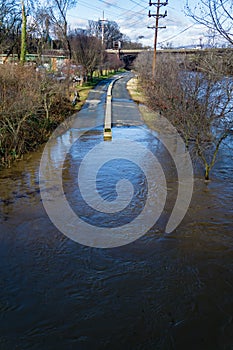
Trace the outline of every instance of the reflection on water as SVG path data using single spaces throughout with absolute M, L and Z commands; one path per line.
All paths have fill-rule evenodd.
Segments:
M 233 247 L 232 227 L 233 211 L 232 203 L 233 185 L 232 173 L 233 165 L 229 152 L 218 162 L 214 174 L 214 180 L 207 184 L 200 177 L 196 177 L 193 198 L 189 211 L 180 226 L 172 234 L 164 235 L 164 228 L 174 205 L 177 192 L 177 174 L 172 160 L 156 138 L 141 128 L 119 128 L 113 130 L 114 137 L 135 140 L 144 144 L 156 153 L 166 175 L 168 195 L 164 211 L 156 225 L 145 236 L 133 243 L 123 247 L 111 249 L 98 249 L 81 246 L 62 235 L 50 222 L 41 203 L 38 181 L 38 170 L 41 153 L 35 153 L 29 160 L 20 162 L 16 167 L 1 172 L 0 195 L 1 218 L 0 225 L 0 245 L 1 267 L 0 290 L 0 349 L 36 349 L 40 350 L 69 349 L 233 349 Z M 70 203 L 79 214 L 98 221 L 99 216 L 87 207 L 77 205 L 78 189 L 76 185 L 78 164 L 84 153 L 102 140 L 102 133 L 98 132 L 82 137 L 78 146 L 72 149 L 65 162 L 63 172 L 64 190 Z M 124 220 L 135 210 L 137 214 L 147 192 L 145 177 L 133 164 L 114 162 L 100 169 L 97 185 L 101 195 L 114 200 L 114 192 L 105 192 L 103 182 L 110 180 L 113 189 L 125 169 L 134 185 L 134 201 L 127 215 L 116 220 Z M 73 135 L 66 134 L 57 141 L 64 142 Z M 55 164 L 60 162 L 55 153 L 51 156 Z

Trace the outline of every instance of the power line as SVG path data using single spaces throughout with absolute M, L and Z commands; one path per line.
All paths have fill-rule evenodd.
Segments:
M 125 10 L 124 11 L 128 10 L 128 9 L 121 7 L 115 4 L 108 3 L 107 1 L 103 0 L 97 0 L 102 3 L 103 3 L 108 6 L 116 8 L 121 10 Z
M 136 1 L 134 0 L 130 0 L 130 2 L 131 2 L 143 8 L 144 8 L 144 6 Z M 146 8 L 148 7 L 147 5 Z
M 144 12 L 146 11 L 144 11 L 146 8 L 142 9 L 141 11 L 137 12 L 137 17 L 139 18 L 132 23 L 127 25 L 127 28 L 131 27 L 134 22 L 136 24 L 143 19 L 141 18 L 144 18 Z M 126 18 L 127 23 L 129 21 L 129 14 Z M 131 19 L 132 19 L 132 15 L 130 18 Z
M 196 25 L 196 23 L 193 24 L 184 29 L 178 33 L 169 38 L 164 40 L 158 43 L 161 44 L 168 41 L 173 39 L 177 37 L 181 34 L 183 33 L 192 27 Z
M 127 22 L 128 23 L 127 28 L 131 28 L 133 27 L 142 21 L 142 17 L 144 16 L 144 11 L 150 7 L 148 6 L 149 5 L 145 6 L 142 5 L 138 2 L 134 0 L 129 0 L 136 5 L 130 8 L 130 9 L 113 4 L 109 4 L 107 1 L 103 0 L 98 0 L 100 3 L 107 4 L 112 7 L 112 11 L 105 10 L 105 12 L 118 20 L 121 18 Z M 83 0 L 79 0 L 79 5 L 88 9 L 92 9 L 93 10 L 97 13 L 98 13 L 103 10 L 99 6 L 91 5 Z M 84 18 L 70 14 L 67 15 L 70 17 L 89 21 L 91 19 L 85 18 Z M 140 6 L 140 10 L 138 11 L 133 11 L 139 6 Z
M 86 18 L 85 18 L 73 15 L 69 14 L 67 14 L 67 17 L 76 18 L 77 19 L 84 20 L 88 21 L 90 19 Z
M 124 12 L 120 14 L 121 15 L 115 13 L 112 11 L 105 10 L 105 13 L 107 13 L 112 16 L 119 17 L 125 17 L 124 13 L 127 13 L 125 14 L 129 15 L 129 12 L 135 15 L 136 16 L 145 9 L 149 6 L 143 7 L 143 10 L 137 11 L 133 11 L 131 7 L 131 9 L 119 6 L 115 4 L 111 4 L 104 0 L 97 0 L 102 3 L 118 10 L 122 10 Z M 86 1 L 79 0 L 78 4 L 79 3 L 82 6 L 91 9 L 95 9 L 102 12 L 102 8 L 98 7 L 99 6 L 89 5 L 91 4 L 84 2 Z M 135 5 L 134 9 L 136 7 Z
M 93 9 L 97 12 L 97 10 L 99 14 L 100 10 L 102 13 L 102 8 L 101 8 L 97 6 L 92 5 L 94 4 L 90 5 L 91 4 L 87 3 L 84 1 L 79 0 L 78 4 L 86 8 L 90 9 L 94 10 Z M 104 11 L 109 13 L 110 16 L 112 13 L 112 11 L 105 10 L 107 11 Z
M 133 11 L 132 9 L 128 9 L 118 17 L 118 18 L 122 17 L 126 17 L 126 19 L 128 18 L 129 14 L 130 11 L 132 13 L 136 15 L 134 16 L 138 16 L 138 15 L 143 13 L 143 16 L 146 9 L 148 9 L 148 6 L 145 6 L 147 7 L 143 7 L 140 11 Z M 127 16 L 124 15 L 124 14 L 126 11 Z M 133 7 L 133 8 L 134 9 L 136 6 Z

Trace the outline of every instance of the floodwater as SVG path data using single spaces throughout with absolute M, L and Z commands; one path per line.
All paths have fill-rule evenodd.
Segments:
M 124 246 L 105 249 L 93 248 L 74 242 L 61 233 L 51 222 L 42 204 L 39 186 L 39 167 L 42 150 L 32 154 L 30 159 L 21 161 L 15 167 L 0 172 L 0 206 L 1 210 L 0 233 L 0 262 L 1 266 L 0 291 L 0 350 L 9 350 L 112 349 L 221 349 L 228 350 L 233 349 L 233 235 L 232 231 L 233 213 L 233 163 L 230 152 L 224 153 L 214 169 L 211 182 L 205 183 L 199 174 L 195 177 L 193 197 L 188 211 L 182 223 L 171 234 L 165 234 L 164 229 L 175 202 L 177 191 L 177 175 L 173 164 L 165 150 L 155 137 L 145 127 L 119 126 L 113 127 L 113 138 L 136 141 L 148 147 L 155 153 L 165 172 L 168 192 L 164 212 L 149 232 L 134 242 Z M 135 188 L 131 204 L 118 216 L 104 214 L 94 210 L 82 202 L 77 183 L 77 169 L 85 154 L 103 139 L 102 131 L 98 128 L 83 135 L 72 147 L 64 162 L 63 185 L 66 197 L 75 213 L 94 226 L 113 227 L 126 224 L 132 216 L 139 215 L 148 190 L 144 174 L 134 165 L 122 159 L 114 160 L 101 168 L 96 181 L 98 190 L 105 199 L 114 200 L 116 183 L 125 175 Z

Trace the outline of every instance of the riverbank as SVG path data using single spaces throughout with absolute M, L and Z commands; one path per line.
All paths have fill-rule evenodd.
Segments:
M 51 222 L 42 204 L 39 183 L 39 171 L 41 152 L 30 153 L 32 158 L 2 172 L 0 184 L 1 279 L 4 283 L 0 289 L 1 310 L 0 325 L 2 333 L 0 339 L 1 349 L 61 350 L 70 348 L 81 349 L 99 349 L 106 350 L 118 348 L 175 349 L 189 349 L 192 343 L 194 349 L 231 349 L 233 344 L 232 333 L 233 278 L 232 263 L 233 240 L 232 235 L 232 206 L 233 184 L 232 178 L 233 166 L 230 157 L 224 157 L 219 165 L 218 179 L 207 185 L 202 181 L 196 178 L 193 199 L 185 218 L 176 230 L 167 235 L 163 229 L 177 199 L 177 176 L 173 169 L 174 165 L 164 152 L 163 147 L 158 147 L 154 135 L 142 127 L 120 125 L 114 128 L 114 140 L 127 140 L 154 148 L 166 176 L 167 197 L 164 211 L 154 227 L 145 235 L 131 244 L 109 249 L 92 248 L 75 242 L 63 235 Z M 99 227 L 120 227 L 130 222 L 132 232 L 138 229 L 137 221 L 132 219 L 140 213 L 148 196 L 147 183 L 140 168 L 127 160 L 120 158 L 104 164 L 99 171 L 96 180 L 98 192 L 106 199 L 114 199 L 116 184 L 125 177 L 136 189 L 129 207 L 115 215 L 98 212 L 85 203 L 77 185 L 77 173 L 87 153 L 103 141 L 103 132 L 98 129 L 86 134 L 83 138 L 77 138 L 72 129 L 62 138 L 57 139 L 49 152 L 52 160 L 50 167 L 51 174 L 55 174 L 62 161 L 59 156 L 63 143 L 75 141 L 63 165 L 62 180 L 65 196 L 72 209 L 80 219 L 92 224 L 93 233 L 98 234 Z M 98 93 L 98 101 L 94 90 L 89 98 L 101 103 L 89 104 L 80 113 L 83 119 L 92 118 L 100 125 L 103 120 L 104 100 L 103 85 Z M 86 170 L 87 176 L 93 173 L 95 166 L 95 161 Z M 147 163 L 139 151 L 138 158 L 141 164 Z M 100 151 L 96 156 L 97 163 L 103 157 Z M 48 195 L 57 188 L 51 185 Z M 124 95 L 118 97 L 120 107 Z M 59 201 L 60 196 L 56 196 L 51 201 Z M 72 222 L 67 222 L 67 228 L 72 227 Z M 113 154 L 119 151 L 116 144 Z M 62 221 L 66 222 L 61 208 Z M 77 233 L 83 230 L 78 227 Z
M 146 106 L 146 97 L 141 87 L 140 86 L 139 81 L 137 77 L 135 77 L 128 81 L 127 86 L 128 91 L 131 97 L 138 105 L 138 107 L 142 116 L 143 120 L 148 127 L 153 130 L 158 131 L 159 131 L 157 122 L 159 117 L 159 112 L 156 112 L 152 110 Z
M 106 70 L 105 75 L 98 76 L 94 76 L 92 80 L 82 85 L 72 86 L 67 82 L 60 82 L 46 75 L 35 73 L 34 69 L 10 65 L 6 70 L 4 65 L 0 70 L 0 85 L 3 87 L 0 92 L 0 169 L 5 168 L 9 168 L 16 162 L 21 160 L 29 155 L 36 150 L 47 141 L 56 127 L 68 117 L 76 112 L 80 111 L 86 100 L 90 91 L 99 83 L 104 80 L 112 77 L 116 72 Z M 78 102 L 72 103 L 75 90 L 78 96 Z

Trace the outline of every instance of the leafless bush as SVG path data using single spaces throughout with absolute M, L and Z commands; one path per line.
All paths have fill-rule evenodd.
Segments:
M 100 40 L 95 37 L 89 36 L 85 34 L 74 32 L 71 37 L 70 40 L 72 50 L 74 59 L 78 64 L 82 66 L 85 72 L 86 77 L 90 76 L 92 80 L 94 70 L 96 69 L 101 62 L 102 50 L 101 44 Z
M 19 158 L 22 154 L 34 149 L 40 144 L 46 141 L 51 132 L 71 110 L 71 106 L 70 102 L 66 97 L 61 85 L 44 76 L 40 76 L 33 68 L 10 65 L 5 65 L 0 68 L 0 165 L 9 166 L 13 160 Z
M 153 53 L 149 51 L 139 54 L 138 56 L 134 63 L 134 67 L 141 79 L 141 81 L 145 81 L 148 79 L 150 80 L 151 78 L 152 66 Z
M 113 54 L 108 54 L 105 60 L 104 69 L 113 70 L 117 71 L 118 69 L 122 68 L 124 64 L 123 63 L 119 58 L 117 55 Z
M 223 140 L 227 138 L 232 131 L 233 125 L 233 106 L 232 102 L 233 94 L 233 79 L 229 77 L 221 59 L 211 53 L 210 55 L 203 55 L 199 58 L 198 65 L 194 71 L 190 71 L 187 66 L 187 62 L 178 60 L 174 55 L 165 54 L 158 56 L 157 61 L 155 79 L 152 79 L 148 69 L 144 62 L 148 59 L 146 54 L 146 59 L 140 58 L 139 71 L 141 78 L 142 85 L 146 93 L 148 106 L 156 111 L 160 110 L 177 129 L 184 139 L 187 147 L 195 160 L 198 159 L 204 167 L 205 171 L 205 179 L 209 179 L 210 171 L 215 163 L 219 148 Z

